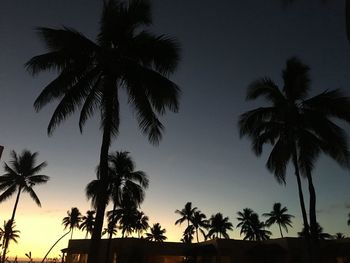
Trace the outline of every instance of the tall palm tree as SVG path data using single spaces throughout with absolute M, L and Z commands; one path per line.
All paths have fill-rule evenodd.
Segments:
M 175 210 L 175 213 L 179 214 L 181 216 L 177 221 L 176 219 L 175 225 L 179 224 L 180 225 L 185 221 L 187 221 L 187 227 L 189 227 L 192 220 L 194 214 L 197 210 L 197 207 L 192 207 L 192 203 L 191 202 L 187 202 L 184 208 L 180 210 Z
M 265 223 L 260 221 L 259 218 L 258 214 L 253 211 L 253 210 L 249 208 L 245 208 L 242 213 L 240 211 L 236 214 L 238 215 L 237 220 L 241 222 L 235 227 L 239 227 L 241 228 L 240 235 L 244 234 L 245 235 L 243 239 L 244 240 L 253 240 L 258 241 L 267 240 L 271 234 L 272 233 L 264 228 L 266 227 Z
M 211 216 L 211 218 L 209 220 L 209 228 L 208 235 L 206 235 L 210 238 L 222 238 L 229 239 L 229 235 L 227 233 L 228 230 L 233 230 L 233 226 L 232 223 L 229 222 L 229 218 L 227 217 L 222 217 L 224 216 L 220 213 L 218 213 L 216 214 Z
M 2 244 L 3 250 L 3 255 L 5 255 L 6 256 L 8 249 L 9 242 L 12 241 L 16 243 L 18 243 L 18 240 L 20 231 L 15 229 L 16 226 L 14 221 L 8 220 L 9 221 L 4 221 L 4 227 L 2 228 L 0 228 L 0 235 L 2 236 L 3 240 Z M 6 247 L 6 243 L 7 241 L 7 245 Z
M 150 241 L 161 242 L 165 241 L 167 238 L 164 234 L 166 233 L 166 229 L 162 229 L 161 225 L 158 223 L 154 224 L 153 225 L 150 229 L 150 232 L 148 233 L 146 233 L 146 239 Z
M 92 233 L 95 220 L 95 216 L 94 218 L 95 211 L 90 210 L 86 212 L 86 215 L 81 218 L 81 222 L 79 226 L 80 229 L 84 231 L 86 230 L 86 237 L 84 238 L 87 238 L 88 234 L 90 234 Z
M 290 160 L 293 164 L 297 181 L 299 197 L 305 229 L 309 228 L 301 184 L 300 173 L 307 178 L 310 197 L 310 208 L 309 206 L 311 236 L 316 235 L 316 195 L 311 174 L 315 161 L 322 151 L 335 160 L 343 167 L 349 167 L 349 153 L 347 143 L 347 136 L 344 130 L 330 118 L 335 118 L 350 122 L 350 100 L 339 90 L 326 91 L 309 99 L 306 98 L 310 89 L 309 67 L 296 58 L 292 58 L 287 61 L 286 69 L 282 73 L 284 84 L 282 91 L 270 78 L 263 78 L 252 83 L 248 90 L 247 99 L 265 98 L 273 105 L 256 109 L 247 112 L 241 116 L 239 123 L 241 135 L 251 137 L 254 152 L 259 156 L 262 152 L 264 144 L 271 143 L 273 147 L 267 162 L 267 167 L 275 176 L 279 183 L 285 183 L 286 168 Z
M 67 216 L 63 218 L 62 223 L 64 227 L 64 229 L 66 229 L 68 228 L 71 233 L 71 238 L 72 240 L 74 228 L 78 228 L 79 230 L 80 222 L 82 221 L 82 217 L 80 212 L 78 208 L 77 207 L 73 207 L 70 211 L 67 211 Z
M 209 223 L 207 219 L 205 214 L 198 210 L 194 212 L 192 219 L 192 223 L 196 233 L 196 238 L 198 243 L 199 241 L 198 232 L 201 232 L 205 240 L 206 236 L 206 233 L 205 235 L 204 229 L 207 229 L 209 225 Z
M 291 219 L 295 216 L 288 214 L 287 213 L 288 209 L 286 207 L 282 207 L 281 203 L 275 203 L 271 212 L 269 213 L 264 213 L 263 216 L 268 218 L 265 223 L 269 228 L 272 224 L 276 224 L 279 226 L 280 234 L 283 239 L 282 228 L 283 227 L 287 233 L 288 231 L 288 226 L 292 228 L 292 223 Z
M 119 93 L 122 88 L 126 92 L 130 106 L 135 110 L 140 129 L 146 135 L 152 144 L 159 144 L 164 127 L 158 117 L 169 111 L 178 112 L 179 87 L 167 78 L 175 70 L 179 60 L 179 45 L 175 39 L 164 35 L 158 36 L 146 30 L 152 23 L 150 0 L 130 0 L 126 2 L 119 0 L 105 0 L 103 8 L 99 33 L 95 42 L 89 39 L 79 32 L 73 29 L 65 27 L 61 29 L 39 28 L 38 31 L 47 47 L 48 52 L 34 57 L 25 64 L 32 75 L 36 75 L 40 72 L 54 70 L 59 72 L 58 77 L 46 86 L 34 103 L 35 110 L 39 110 L 52 101 L 59 100 L 58 104 L 49 123 L 48 130 L 49 135 L 64 120 L 80 107 L 81 109 L 79 124 L 81 130 L 87 119 L 97 111 L 100 113 L 102 136 L 102 144 L 100 154 L 100 172 L 101 188 L 97 199 L 96 220 L 88 259 L 89 263 L 97 262 L 99 242 L 101 235 L 107 196 L 103 189 L 108 177 L 108 154 L 112 139 L 118 135 L 120 122 L 119 109 Z
M 5 201 L 17 192 L 16 198 L 11 218 L 8 222 L 9 225 L 14 221 L 17 208 L 21 193 L 23 192 L 27 192 L 37 205 L 41 208 L 41 203 L 33 188 L 35 185 L 44 184 L 49 180 L 49 176 L 38 174 L 42 169 L 46 167 L 47 163 L 43 162 L 38 165 L 36 164 L 37 160 L 38 153 L 36 152 L 32 153 L 27 150 L 23 150 L 23 152 L 19 155 L 13 150 L 10 155 L 11 158 L 9 164 L 4 163 L 4 167 L 5 173 L 0 178 L 0 191 L 4 191 L 0 195 L 0 202 Z M 4 251 L 6 252 L 9 244 L 9 239 L 5 236 L 4 243 Z M 4 262 L 6 255 L 6 253 L 3 253 L 1 262 L 5 263 Z

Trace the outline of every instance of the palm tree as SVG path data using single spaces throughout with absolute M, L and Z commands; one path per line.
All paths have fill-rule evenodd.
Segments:
M 339 232 L 337 233 L 333 236 L 335 240 L 336 239 L 344 239 L 345 237 L 346 236 L 342 233 Z
M 137 211 L 136 215 L 135 230 L 138 234 L 138 238 L 141 238 L 143 231 L 146 231 L 149 227 L 149 223 L 148 225 L 149 218 L 141 211 Z
M 176 219 L 175 225 L 179 224 L 180 225 L 185 221 L 187 221 L 187 227 L 189 227 L 192 220 L 194 214 L 197 210 L 197 207 L 193 207 L 192 209 L 192 204 L 191 202 L 187 202 L 184 208 L 180 210 L 175 210 L 175 213 L 179 214 L 181 216 L 177 221 Z
M 332 237 L 333 236 L 327 233 L 323 232 L 323 228 L 317 222 L 316 229 L 316 239 L 318 240 L 322 240 L 331 239 Z M 298 232 L 298 236 L 302 238 L 305 238 L 307 235 L 306 230 L 304 227 L 301 232 Z
M 209 220 L 209 228 L 208 235 L 206 235 L 210 238 L 222 238 L 229 239 L 229 235 L 227 233 L 228 230 L 233 230 L 233 226 L 232 223 L 229 222 L 229 218 L 227 217 L 222 217 L 224 216 L 220 213 L 218 213 L 216 214 L 211 216 L 211 218 Z
M 81 214 L 78 208 L 74 207 L 69 211 L 67 211 L 67 216 L 63 218 L 62 223 L 64 225 L 64 229 L 70 228 L 69 229 L 69 230 L 71 233 L 71 239 L 72 239 L 74 228 L 79 228 L 80 223 L 82 220 Z
M 235 227 L 241 227 L 240 235 L 244 234 L 245 235 L 243 239 L 244 240 L 253 240 L 258 241 L 267 240 L 271 234 L 272 233 L 264 228 L 266 227 L 265 223 L 260 221 L 259 218 L 258 214 L 253 211 L 253 210 L 249 208 L 246 208 L 242 210 L 244 211 L 236 213 L 238 214 L 237 220 L 241 222 Z
M 194 225 L 190 225 L 190 226 L 186 228 L 181 239 L 182 242 L 188 244 L 192 243 L 192 241 L 194 237 L 193 237 L 195 233 L 195 229 Z
M 143 202 L 145 194 L 145 189 L 147 189 L 149 184 L 148 177 L 143 171 L 135 171 L 135 164 L 128 152 L 124 151 L 119 152 L 117 151 L 108 156 L 108 176 L 105 182 L 101 182 L 100 178 L 89 183 L 86 188 L 86 194 L 89 200 L 91 197 L 94 207 L 98 206 L 97 199 L 102 188 L 108 198 L 105 201 L 107 205 L 110 200 L 113 202 L 113 206 L 112 213 L 108 216 L 110 217 L 109 222 L 117 222 L 114 218 L 116 209 L 118 206 L 120 207 L 124 204 L 135 207 Z M 112 236 L 110 232 L 107 250 L 106 251 L 106 263 L 109 259 L 109 254 Z M 125 224 L 126 228 L 122 229 L 122 235 L 132 232 L 132 228 L 127 228 L 131 225 Z M 100 173 L 100 167 L 98 167 L 97 171 L 98 176 Z
M 44 184 L 49 180 L 49 176 L 38 174 L 42 169 L 46 167 L 47 163 L 43 162 L 36 166 L 38 152 L 31 153 L 29 150 L 24 150 L 19 156 L 15 151 L 12 151 L 10 155 L 11 159 L 9 164 L 5 163 L 4 164 L 5 175 L 0 176 L 0 191 L 4 191 L 0 195 L 0 202 L 2 202 L 9 198 L 15 193 L 17 192 L 16 200 L 14 206 L 11 218 L 8 222 L 9 225 L 14 221 L 17 208 L 21 193 L 23 192 L 27 192 L 37 205 L 41 208 L 41 203 L 33 188 L 35 185 Z M 5 236 L 4 243 L 4 252 L 6 252 L 9 244 L 9 239 Z M 6 254 L 7 253 L 3 253 L 1 262 L 5 263 L 4 262 Z
M 19 234 L 20 232 L 19 230 L 15 230 L 16 224 L 15 226 L 15 222 L 10 220 L 6 221 L 4 221 L 4 227 L 2 228 L 0 228 L 0 234 L 3 238 L 2 246 L 3 248 L 3 255 L 7 256 L 6 255 L 10 240 L 11 241 L 15 241 L 13 242 L 18 243 Z M 7 241 L 7 245 L 6 247 L 6 243 Z
M 108 234 L 109 237 L 113 237 L 112 236 L 117 234 L 117 228 L 115 222 L 111 221 L 109 222 L 108 222 L 107 226 L 102 232 L 102 236 L 106 234 Z
M 93 115 L 96 111 L 100 112 L 102 136 L 102 143 L 99 162 L 101 186 L 97 199 L 96 220 L 88 259 L 89 263 L 97 262 L 99 242 L 102 229 L 107 196 L 103 189 L 108 180 L 108 152 L 113 138 L 118 135 L 120 119 L 119 112 L 119 92 L 121 88 L 127 93 L 129 105 L 135 110 L 140 129 L 148 138 L 152 144 L 158 144 L 161 138 L 164 127 L 158 117 L 169 111 L 178 112 L 179 87 L 167 78 L 175 70 L 179 60 L 179 45 L 175 39 L 164 35 L 158 36 L 145 30 L 152 22 L 150 0 L 131 0 L 126 2 L 117 0 L 106 0 L 104 3 L 99 32 L 96 43 L 74 29 L 65 27 L 61 29 L 39 28 L 38 31 L 48 49 L 47 53 L 33 57 L 25 65 L 32 75 L 36 75 L 40 72 L 54 70 L 58 71 L 58 77 L 46 86 L 36 100 L 34 106 L 37 111 L 41 109 L 51 101 L 60 100 L 48 125 L 48 133 L 51 134 L 56 127 L 76 110 L 81 107 L 79 124 L 81 131 L 87 119 Z
M 264 213 L 263 216 L 268 218 L 265 223 L 269 228 L 271 225 L 276 224 L 279 226 L 280 234 L 283 239 L 282 228 L 283 227 L 287 233 L 288 231 L 288 226 L 292 228 L 292 224 L 291 219 L 295 216 L 288 214 L 287 213 L 288 209 L 286 207 L 282 207 L 280 203 L 275 203 L 271 212 L 269 213 Z
M 205 214 L 198 210 L 194 212 L 192 219 L 192 223 L 196 233 L 196 238 L 198 243 L 199 242 L 198 231 L 200 231 L 205 239 L 206 235 L 204 231 L 204 229 L 208 228 L 209 223 L 207 219 L 206 221 L 206 216 Z
M 347 225 L 350 226 L 350 212 L 348 215 Z
M 239 222 L 236 227 L 236 228 L 240 227 L 241 229 L 240 234 L 241 236 L 244 231 L 242 230 L 250 227 L 252 219 L 252 214 L 253 216 L 254 212 L 252 209 L 248 208 L 244 208 L 242 212 L 241 211 L 237 212 L 238 217 L 237 218 L 237 219 Z
M 84 231 L 86 230 L 86 237 L 84 238 L 87 238 L 88 234 L 90 234 L 92 233 L 95 220 L 94 213 L 95 215 L 95 211 L 90 210 L 86 212 L 86 215 L 81 218 L 81 223 L 79 227 L 80 229 Z
M 310 218 L 311 236 L 316 234 L 316 196 L 311 174 L 314 162 L 322 151 L 335 160 L 343 167 L 349 167 L 349 153 L 347 143 L 347 136 L 344 130 L 329 118 L 333 117 L 350 122 L 350 101 L 348 97 L 344 96 L 340 90 L 326 91 L 314 97 L 307 99 L 308 92 L 310 88 L 309 67 L 296 58 L 292 58 L 287 61 L 286 68 L 283 73 L 284 86 L 282 90 L 269 78 L 264 78 L 256 81 L 251 84 L 248 91 L 247 99 L 255 99 L 259 97 L 265 97 L 273 106 L 263 107 L 249 111 L 242 115 L 239 123 L 241 135 L 246 135 L 251 138 L 254 152 L 259 156 L 262 152 L 264 144 L 271 143 L 273 147 L 267 162 L 267 167 L 275 176 L 278 182 L 284 184 L 286 170 L 289 160 L 293 163 L 297 180 L 298 190 L 304 225 L 308 230 L 309 226 L 306 212 L 300 178 L 301 173 L 307 178 L 310 197 Z
M 168 238 L 164 235 L 166 233 L 166 229 L 162 229 L 161 225 L 158 223 L 155 224 L 152 224 L 154 225 L 150 228 L 150 232 L 148 233 L 146 233 L 146 239 L 150 241 L 161 242 L 162 242 Z
M 267 240 L 271 234 L 272 233 L 264 228 L 266 227 L 265 223 L 260 221 L 259 218 L 258 214 L 256 214 L 253 210 L 249 208 L 245 208 L 242 213 L 240 211 L 236 214 L 238 215 L 237 220 L 241 222 L 235 227 L 239 227 L 241 228 L 240 235 L 244 234 L 245 235 L 243 239 L 244 240 L 254 240 L 258 241 Z

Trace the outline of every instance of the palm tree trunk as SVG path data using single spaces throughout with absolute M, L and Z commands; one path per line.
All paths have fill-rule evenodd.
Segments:
M 320 262 L 320 249 L 317 234 L 317 227 L 316 206 L 316 194 L 315 189 L 313 185 L 312 174 L 311 176 L 311 171 L 308 169 L 306 172 L 306 174 L 308 182 L 309 193 L 310 197 L 309 204 L 310 227 L 311 244 L 312 254 L 312 262 Z
M 279 222 L 278 224 L 281 236 L 281 238 L 283 238 L 282 229 L 281 228 L 281 224 Z
M 54 247 L 55 247 L 57 243 L 67 235 L 68 235 L 71 230 L 69 231 L 60 237 L 51 247 L 44 257 L 41 262 L 42 263 L 44 262 L 46 258 Z
M 17 207 L 19 202 L 20 195 L 21 193 L 22 187 L 19 187 L 15 203 L 12 214 L 10 221 L 10 226 L 8 227 L 12 228 L 12 224 L 13 224 L 16 212 Z M 5 239 L 3 250 L 3 254 L 2 257 L 1 262 L 4 263 L 5 261 L 6 256 L 9 243 L 9 238 L 8 234 Z
M 111 145 L 112 128 L 115 123 L 113 123 L 113 119 L 114 107 L 113 103 L 117 103 L 117 94 L 113 94 L 113 92 L 117 92 L 113 80 L 106 80 L 103 97 L 104 103 L 104 107 L 105 108 L 101 109 L 103 116 L 101 116 L 101 121 L 103 128 L 103 136 L 101 149 L 100 153 L 99 174 L 99 179 L 101 182 L 99 192 L 97 196 L 97 200 L 96 215 L 94 227 L 92 234 L 90 247 L 88 257 L 87 263 L 96 263 L 100 262 L 99 258 L 100 252 L 100 243 L 105 211 L 108 199 L 108 195 L 105 189 L 108 183 L 108 158 L 110 143 Z
M 198 228 L 196 228 L 196 233 L 197 243 L 199 243 L 198 230 Z
M 108 263 L 109 261 L 110 256 L 111 242 L 113 233 L 112 230 L 109 234 L 108 242 L 107 246 L 106 255 L 106 261 L 104 262 Z M 115 212 L 117 205 L 117 204 L 115 201 L 113 205 L 112 216 L 112 221 L 114 224 L 115 216 Z
M 106 184 L 108 173 L 108 155 L 110 143 L 110 127 L 104 127 L 103 135 L 103 139 L 101 148 L 100 159 L 100 178 L 101 182 L 99 192 L 97 196 L 97 200 L 96 215 L 95 222 L 91 238 L 91 242 L 88 257 L 88 263 L 95 263 L 99 262 L 99 255 L 100 247 L 101 233 L 103 225 L 104 217 L 105 210 L 108 197 L 106 191 L 103 189 Z
M 293 157 L 293 162 L 295 170 L 295 174 L 297 181 L 298 190 L 300 205 L 302 213 L 303 222 L 306 234 L 307 233 L 309 233 L 309 225 L 308 221 L 307 216 L 304 199 L 303 194 L 301 181 L 299 169 L 297 153 L 295 149 L 294 148 Z
M 69 239 L 72 239 L 74 227 L 72 228 L 71 229 L 71 238 Z

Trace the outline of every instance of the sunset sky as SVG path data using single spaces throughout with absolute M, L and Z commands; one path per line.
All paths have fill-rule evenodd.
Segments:
M 181 60 L 178 70 L 170 77 L 182 90 L 179 114 L 166 114 L 163 120 L 166 130 L 159 147 L 152 146 L 139 131 L 136 121 L 125 96 L 121 95 L 121 119 L 120 134 L 111 147 L 111 151 L 128 150 L 136 163 L 137 169 L 145 171 L 150 177 L 150 186 L 146 193 L 146 199 L 140 208 L 150 217 L 150 223 L 159 222 L 167 231 L 168 241 L 179 241 L 185 227 L 173 226 L 177 216 L 174 211 L 183 207 L 187 201 L 191 202 L 209 217 L 214 213 L 221 212 L 237 226 L 236 213 L 247 206 L 260 214 L 270 211 L 274 202 L 279 202 L 288 207 L 290 213 L 296 216 L 288 236 L 296 236 L 301 227 L 301 218 L 296 184 L 292 169 L 288 170 L 286 187 L 279 185 L 265 167 L 266 153 L 257 159 L 250 149 L 250 141 L 239 138 L 237 123 L 239 115 L 248 110 L 263 104 L 265 101 L 245 102 L 246 87 L 254 80 L 260 77 L 269 76 L 281 85 L 281 72 L 288 58 L 295 55 L 311 67 L 312 87 L 311 95 L 330 89 L 341 88 L 350 96 L 350 45 L 346 39 L 344 21 L 344 1 L 299 0 L 286 9 L 279 0 L 222 0 L 218 1 L 198 0 L 153 0 L 154 25 L 149 29 L 159 34 L 168 34 L 177 38 L 182 47 Z M 0 4 L 0 142 L 5 147 L 1 162 L 8 161 L 11 149 L 20 152 L 24 149 L 39 152 L 38 160 L 49 162 L 43 173 L 51 177 L 47 184 L 35 188 L 42 203 L 41 209 L 24 193 L 21 198 L 16 217 L 16 228 L 21 231 L 19 243 L 10 245 L 10 256 L 24 257 L 24 253 L 31 251 L 34 257 L 42 258 L 51 245 L 63 234 L 62 219 L 71 207 L 78 207 L 83 214 L 91 207 L 84 194 L 86 184 L 94 179 L 102 139 L 97 116 L 89 121 L 81 135 L 78 127 L 77 114 L 58 127 L 51 138 L 47 136 L 46 128 L 55 105 L 51 104 L 38 113 L 33 110 L 33 102 L 45 85 L 54 78 L 55 73 L 42 74 L 34 78 L 27 73 L 23 66 L 31 57 L 46 52 L 34 29 L 39 26 L 52 27 L 68 26 L 76 29 L 94 40 L 97 33 L 102 4 L 102 0 L 37 0 L 33 1 L 17 0 L 2 0 Z M 350 227 L 346 226 L 347 215 L 350 211 L 350 174 L 339 167 L 331 159 L 321 157 L 318 161 L 313 175 L 318 198 L 318 220 L 327 233 L 334 234 L 339 231 L 350 237 Z M 10 218 L 15 199 L 14 197 L 0 204 L 0 223 Z M 68 243 L 66 237 L 49 256 L 55 258 Z M 229 233 L 232 238 L 240 238 L 239 229 Z M 83 238 L 86 234 L 76 230 L 74 237 Z M 278 228 L 271 227 L 274 237 L 278 237 Z

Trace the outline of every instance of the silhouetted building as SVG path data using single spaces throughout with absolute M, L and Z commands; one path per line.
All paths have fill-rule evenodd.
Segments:
M 170 242 L 152 242 L 144 239 L 128 238 L 118 238 L 112 240 L 110 253 L 108 262 L 113 263 L 182 263 L 186 262 L 191 263 L 243 263 L 301 263 L 306 262 L 306 252 L 304 240 L 297 238 L 286 238 L 274 239 L 263 241 L 248 241 L 228 239 L 218 239 L 197 243 L 190 244 Z M 350 238 L 345 239 L 321 241 L 321 263 L 350 263 Z M 66 256 L 66 263 L 86 263 L 90 240 L 70 240 L 68 248 L 62 250 Z M 108 240 L 102 240 L 101 245 L 102 246 L 100 262 L 105 262 L 106 251 Z

